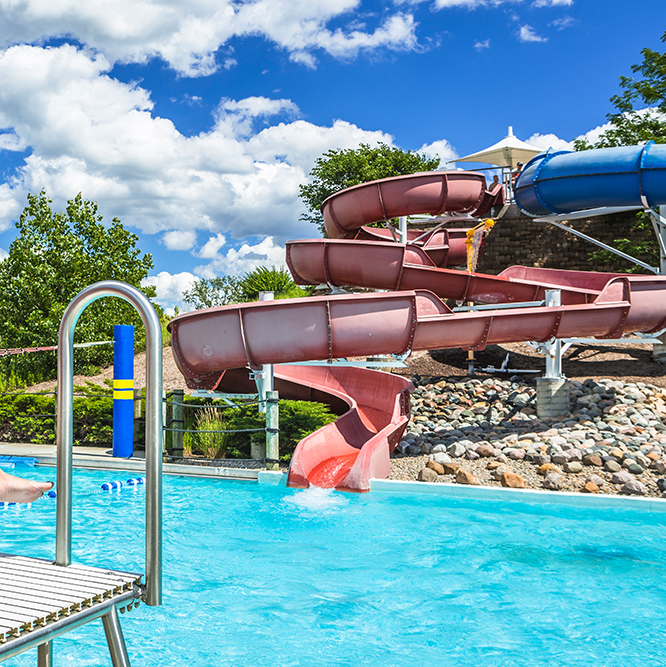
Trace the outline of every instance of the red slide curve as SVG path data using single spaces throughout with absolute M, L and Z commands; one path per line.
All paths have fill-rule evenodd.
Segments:
M 390 472 L 389 455 L 400 440 L 409 420 L 411 382 L 402 377 L 362 368 L 315 366 L 274 366 L 274 385 L 281 398 L 314 401 L 328 404 L 334 412 L 341 415 L 338 419 L 304 438 L 299 444 L 292 458 L 289 482 L 292 487 L 307 487 L 311 483 L 317 486 L 353 491 L 367 491 L 371 477 L 385 478 Z M 217 391 L 254 392 L 254 382 L 250 380 L 246 369 L 233 369 L 223 373 L 216 386 Z M 362 447 L 349 443 L 363 443 Z

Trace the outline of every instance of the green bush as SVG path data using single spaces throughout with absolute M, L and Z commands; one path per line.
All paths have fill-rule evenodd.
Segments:
M 206 453 L 215 450 L 218 458 L 250 459 L 251 436 L 250 429 L 259 429 L 258 435 L 264 438 L 265 414 L 259 413 L 257 404 L 232 408 L 217 400 L 211 404 L 224 409 L 218 410 L 219 419 L 210 416 L 208 408 L 204 410 L 185 408 L 184 429 L 202 428 L 208 430 L 245 431 L 237 433 L 204 434 L 184 433 L 184 451 L 209 457 Z M 280 459 L 289 462 L 297 443 L 307 435 L 336 419 L 336 415 L 331 413 L 328 406 L 320 403 L 301 401 L 279 400 L 279 441 Z M 205 399 L 185 397 L 185 404 L 202 406 L 211 403 Z M 205 416 L 199 416 L 201 412 L 209 413 Z
M 17 393 L 15 394 L 0 394 L 0 442 L 30 442 L 40 444 L 55 443 L 55 394 L 39 394 Z M 112 446 L 112 421 L 113 403 L 111 388 L 88 384 L 84 386 L 75 386 L 73 405 L 73 445 Z
M 247 429 L 258 429 L 258 435 L 264 438 L 265 414 L 258 412 L 257 404 L 230 408 L 223 401 L 186 397 L 185 418 L 184 428 L 194 430 L 246 431 L 237 433 L 185 433 L 183 445 L 187 453 L 213 458 L 250 458 L 251 434 Z M 55 397 L 53 393 L 45 394 L 14 393 L 0 395 L 0 442 L 29 442 L 44 444 L 55 443 Z M 73 408 L 74 444 L 107 447 L 112 446 L 113 424 L 113 406 L 112 389 L 109 382 L 105 387 L 89 383 L 84 386 L 75 386 Z M 326 405 L 312 402 L 281 400 L 279 404 L 280 433 L 279 442 L 281 460 L 289 461 L 296 445 L 302 438 L 337 418 Z M 145 396 L 142 407 L 145 415 Z M 191 410 L 186 406 L 199 406 Z

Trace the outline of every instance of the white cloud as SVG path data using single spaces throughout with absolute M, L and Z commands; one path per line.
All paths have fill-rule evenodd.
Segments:
M 439 169 L 449 169 L 447 163 L 459 157 L 455 150 L 447 140 L 440 140 L 429 144 L 425 144 L 417 151 L 432 159 L 437 155 L 440 159 L 440 164 Z
M 16 134 L 13 132 L 6 132 L 4 133 L 0 133 L 0 151 L 4 150 L 11 151 L 21 151 L 25 150 L 26 146 L 25 142 Z
M 220 275 L 240 275 L 253 270 L 260 266 L 269 266 L 286 267 L 286 251 L 284 246 L 277 244 L 272 237 L 267 237 L 253 245 L 244 242 L 239 249 L 232 248 L 224 255 L 218 255 L 209 265 L 197 267 L 195 271 L 204 278 L 210 278 Z
M 0 261 L 4 261 L 9 255 L 9 254 L 4 248 L 0 248 Z
M 363 50 L 392 49 L 399 51 L 416 47 L 415 24 L 412 15 L 398 12 L 389 15 L 372 30 L 359 29 L 353 15 L 361 0 L 207 0 L 103 0 L 85 3 L 69 0 L 48 3 L 41 0 L 0 0 L 1 47 L 68 35 L 100 53 L 113 62 L 131 62 L 144 63 L 152 57 L 161 57 L 180 73 L 191 76 L 208 75 L 220 66 L 215 57 L 216 51 L 235 37 L 262 36 L 290 54 L 293 60 L 314 64 L 313 52 L 324 51 L 335 57 L 351 58 Z M 349 26 L 330 30 L 327 26 L 331 21 L 349 16 Z M 235 59 L 227 57 L 220 63 L 224 68 L 234 67 Z
M 173 307 L 178 306 L 182 313 L 184 306 L 182 299 L 183 291 L 190 289 L 196 278 L 193 274 L 186 272 L 175 274 L 171 274 L 165 271 L 163 271 L 154 276 L 150 276 L 142 282 L 142 286 L 153 286 L 156 288 L 157 296 L 155 300 L 162 306 L 166 308 L 169 314 L 173 314 Z
M 0 229 L 7 227 L 20 211 L 27 191 L 46 190 L 58 208 L 78 192 L 99 203 L 101 209 L 148 233 L 167 232 L 162 242 L 174 244 L 187 240 L 196 229 L 233 238 L 274 236 L 277 243 L 312 235 L 312 226 L 297 220 L 303 210 L 298 195 L 298 186 L 303 183 L 316 158 L 328 149 L 356 147 L 360 142 L 392 144 L 392 137 L 381 132 L 365 131 L 345 121 L 335 121 L 331 127 L 320 127 L 299 119 L 277 124 L 255 133 L 251 121 L 270 119 L 271 114 L 297 114 L 297 108 L 291 101 L 255 97 L 244 100 L 224 100 L 218 109 L 212 130 L 192 137 L 182 136 L 169 119 L 154 116 L 149 92 L 137 86 L 123 83 L 108 77 L 109 62 L 70 45 L 47 49 L 22 45 L 0 52 L 0 129 L 10 129 L 18 139 L 12 140 L 33 150 L 10 184 L 0 187 Z M 173 231 L 190 236 L 174 236 Z
M 218 234 L 215 236 L 210 238 L 198 253 L 197 253 L 199 257 L 207 259 L 217 259 L 219 256 L 219 251 L 226 243 L 225 235 Z
M 443 9 L 455 7 L 462 7 L 473 8 L 484 5 L 489 4 L 486 0 L 435 0 L 435 7 L 438 9 Z M 492 4 L 500 4 L 500 2 L 495 2 Z
M 573 150 L 573 142 L 569 142 L 558 137 L 552 133 L 543 135 L 536 133 L 527 139 L 525 142 L 545 152 L 550 149 L 558 151 L 561 150 Z
M 10 227 L 12 222 L 18 218 L 23 207 L 16 196 L 16 193 L 12 190 L 8 184 L 4 183 L 0 185 L 0 231 L 5 231 Z
M 572 0 L 536 0 L 532 3 L 534 7 L 543 7 L 566 6 L 570 6 L 574 4 Z
M 474 44 L 474 48 L 479 51 L 490 48 L 490 39 L 485 39 L 487 40 L 480 41 L 476 41 Z
M 518 37 L 519 41 L 524 42 L 543 42 L 547 41 L 547 38 L 538 35 L 533 27 L 527 24 L 521 26 L 518 33 Z
M 549 26 L 553 26 L 559 30 L 565 29 L 575 24 L 576 20 L 572 17 L 567 15 L 561 18 L 555 20 L 550 23 L 549 22 Z
M 197 236 L 195 230 L 172 230 L 164 234 L 162 238 L 162 242 L 168 250 L 191 250 L 196 243 Z

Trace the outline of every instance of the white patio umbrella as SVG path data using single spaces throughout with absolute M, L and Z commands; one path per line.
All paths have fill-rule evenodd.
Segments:
M 513 170 L 519 162 L 525 163 L 535 156 L 543 151 L 520 140 L 513 134 L 512 125 L 508 129 L 508 134 L 504 139 L 488 148 L 470 155 L 452 160 L 449 162 L 458 162 L 463 161 L 487 163 L 503 167 L 507 167 Z

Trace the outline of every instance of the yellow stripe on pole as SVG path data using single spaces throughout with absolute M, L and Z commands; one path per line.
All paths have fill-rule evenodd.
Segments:
M 113 379 L 113 389 L 134 389 L 134 379 Z
M 133 400 L 134 396 L 133 390 L 113 390 L 113 400 Z

